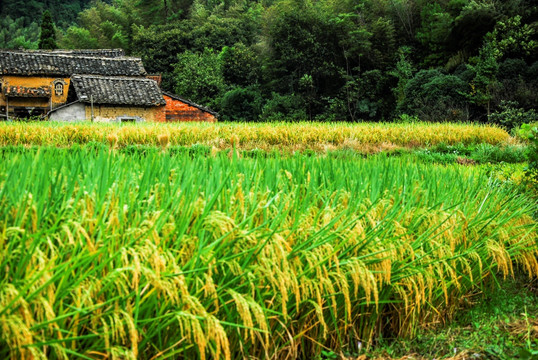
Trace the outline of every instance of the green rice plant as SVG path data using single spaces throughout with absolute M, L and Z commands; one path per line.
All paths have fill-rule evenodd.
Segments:
M 105 149 L 93 151 L 75 147 L 71 149 L 44 148 L 1 153 L 0 170 L 0 359 L 136 359 L 314 358 L 324 352 L 357 353 L 359 343 L 368 346 L 377 336 L 412 336 L 421 324 L 447 320 L 458 308 L 462 296 L 490 284 L 494 274 L 511 276 L 517 266 L 531 276 L 538 276 L 537 227 L 531 216 L 537 205 L 473 168 L 442 167 L 382 156 L 369 159 L 307 156 L 241 158 L 235 155 L 193 156 L 186 152 L 173 155 L 167 150 L 146 152 L 143 156 Z
M 524 124 L 520 131 L 521 135 L 528 140 L 532 144 L 529 148 L 529 162 L 527 170 L 527 174 L 530 180 L 534 182 L 535 188 L 538 188 L 538 132 L 538 126 L 530 124 Z
M 425 149 L 426 150 L 417 151 L 415 154 L 418 159 L 425 162 L 443 164 L 452 164 L 456 163 L 459 157 L 457 153 L 451 152 L 440 152 L 432 151 Z

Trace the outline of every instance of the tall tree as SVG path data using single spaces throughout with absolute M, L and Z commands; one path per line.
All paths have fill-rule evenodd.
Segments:
M 47 9 L 43 14 L 41 26 L 41 31 L 38 45 L 39 49 L 47 49 L 49 50 L 58 48 L 56 41 L 55 27 L 50 13 Z
M 264 34 L 265 68 L 266 75 L 269 80 L 269 89 L 280 94 L 299 95 L 309 104 L 309 112 L 313 115 L 319 114 L 325 106 L 323 102 L 328 98 L 336 94 L 344 83 L 344 79 L 340 70 L 345 62 L 338 42 L 337 28 L 333 26 L 329 15 L 309 1 L 303 0 L 290 0 L 278 3 L 270 9 L 266 19 Z
M 488 117 L 491 113 L 493 94 L 498 88 L 497 74 L 499 69 L 499 61 L 508 54 L 514 56 L 522 56 L 529 55 L 537 48 L 538 44 L 532 38 L 534 31 L 529 25 L 521 23 L 521 16 L 516 16 L 505 21 L 498 22 L 494 30 L 486 35 L 484 43 L 477 58 L 475 65 L 469 65 L 469 68 L 475 73 L 475 77 L 471 83 L 472 91 L 469 99 L 478 105 L 485 106 L 487 111 Z
M 199 53 L 187 51 L 177 56 L 178 61 L 175 65 L 175 76 L 176 84 L 174 90 L 178 94 L 194 101 L 211 107 L 214 109 L 219 109 L 219 101 L 225 91 L 225 86 L 222 74 L 222 68 L 218 53 L 209 49 L 205 49 L 203 53 Z

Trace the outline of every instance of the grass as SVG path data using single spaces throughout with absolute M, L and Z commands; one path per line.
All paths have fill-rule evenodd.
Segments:
M 173 124 L 130 124 L 126 126 L 115 124 L 98 124 L 86 123 L 70 124 L 48 123 L 0 123 L 0 146 L 49 146 L 68 147 L 74 144 L 105 144 L 120 148 L 136 145 L 146 145 L 162 147 L 171 146 L 189 146 L 198 145 L 217 150 L 236 148 L 240 150 L 259 150 L 270 152 L 276 149 L 289 152 L 310 150 L 318 153 L 336 150 L 351 150 L 365 154 L 401 149 L 410 149 L 435 146 L 441 144 L 470 146 L 484 143 L 494 145 L 501 144 L 512 139 L 507 132 L 497 127 L 467 124 L 444 124 L 412 123 L 403 124 L 387 123 L 380 124 L 364 123 L 357 124 L 341 123 L 230 123 L 208 124 L 203 123 Z
M 423 329 L 413 339 L 380 339 L 376 347 L 365 352 L 364 356 L 373 359 L 398 359 L 413 353 L 413 359 L 437 359 L 457 357 L 507 360 L 512 359 L 538 359 L 538 280 L 531 281 L 525 276 L 517 273 L 514 278 L 506 280 L 498 277 L 497 282 L 503 286 L 486 287 L 482 291 L 471 294 L 465 298 L 467 305 L 460 311 L 454 314 L 454 320 L 446 324 L 431 324 Z
M 465 165 L 496 163 L 504 163 L 509 164 L 522 163 L 528 161 L 529 155 L 529 150 L 527 146 L 517 144 L 517 145 L 504 144 L 502 145 L 493 145 L 485 143 L 469 145 L 460 144 L 453 145 L 441 144 L 432 147 L 415 151 L 418 159 L 427 162 L 447 164 L 450 163 L 459 163 Z
M 531 217 L 537 205 L 514 189 L 473 168 L 418 163 L 406 158 L 375 157 L 370 159 L 304 155 L 240 158 L 233 152 L 202 156 L 185 152 L 174 155 L 167 150 L 129 153 L 96 147 L 95 151 L 74 147 L 70 149 L 40 148 L 36 150 L 19 148 L 1 153 L 0 171 L 0 357 L 18 359 L 61 358 L 201 358 L 314 358 L 326 353 L 357 355 L 359 343 L 368 348 L 381 338 L 414 337 L 423 325 L 449 321 L 464 304 L 462 299 L 490 287 L 496 276 L 509 277 L 520 271 L 531 277 L 538 275 L 536 222 Z

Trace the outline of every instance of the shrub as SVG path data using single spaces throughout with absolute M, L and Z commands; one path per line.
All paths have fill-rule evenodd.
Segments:
M 221 101 L 221 114 L 226 120 L 239 121 L 254 121 L 258 119 L 261 112 L 262 100 L 260 92 L 252 88 L 241 88 L 239 87 L 225 93 Z
M 499 65 L 499 69 L 498 76 L 499 79 L 517 79 L 523 76 L 524 77 L 528 71 L 529 67 L 523 59 L 507 59 Z
M 404 100 L 400 106 L 400 112 L 406 112 L 410 115 L 418 115 L 422 120 L 431 121 L 460 120 L 466 120 L 468 116 L 467 105 L 467 101 L 465 95 L 468 89 L 468 84 L 457 76 L 444 74 L 438 70 L 422 70 L 417 73 L 414 78 L 407 83 L 404 90 L 405 96 Z
M 529 163 L 526 172 L 528 176 L 531 180 L 538 181 L 538 125 L 524 124 L 521 128 L 521 135 L 526 138 L 532 143 L 529 149 Z
M 538 120 L 538 115 L 533 109 L 526 111 L 522 108 L 519 108 L 517 102 L 511 101 L 502 101 L 500 107 L 499 111 L 492 113 L 489 117 L 489 121 L 495 123 L 500 124 L 504 126 L 510 130 L 519 127 L 524 123 L 529 123 L 534 122 Z
M 501 147 L 488 144 L 479 144 L 476 149 L 471 155 L 472 159 L 480 163 L 498 163 L 502 162 L 507 163 L 523 163 L 526 159 L 526 152 L 524 147 L 518 146 L 507 146 Z
M 265 105 L 262 110 L 262 120 L 275 121 L 286 119 L 291 120 L 304 120 L 307 118 L 304 101 L 300 96 L 294 95 L 281 95 L 277 93 L 273 93 L 272 97 Z
M 401 123 L 412 123 L 420 121 L 420 119 L 415 115 L 410 115 L 403 113 L 405 114 L 400 114 L 398 118 L 394 121 L 396 122 Z

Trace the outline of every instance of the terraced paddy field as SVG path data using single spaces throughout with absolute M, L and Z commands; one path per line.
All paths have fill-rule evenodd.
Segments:
M 22 124 L 1 125 L 0 130 L 12 129 L 36 137 L 1 148 L 0 160 L 0 357 L 8 359 L 166 359 L 327 359 L 333 356 L 357 357 L 384 338 L 412 338 L 427 324 L 444 323 L 460 311 L 466 298 L 513 274 L 530 278 L 538 276 L 538 241 L 535 200 L 479 167 L 425 163 L 412 156 L 390 157 L 383 155 L 369 157 L 308 155 L 302 154 L 243 157 L 237 152 L 219 151 L 214 153 L 176 152 L 169 150 L 176 141 L 171 130 L 167 141 L 157 136 L 165 127 L 58 126 L 31 124 L 25 131 Z M 122 130 L 134 138 L 148 136 L 156 151 L 127 152 L 120 149 Z M 100 134 L 97 146 L 78 146 L 84 141 L 66 141 L 71 128 Z M 508 133 L 489 127 L 499 136 L 498 142 L 507 141 Z M 475 132 L 474 144 L 485 144 L 480 131 Z M 242 125 L 219 125 L 223 129 L 240 129 Z M 108 142 L 112 132 L 119 140 Z M 197 129 L 194 124 L 180 129 Z M 358 131 L 350 125 L 344 131 Z M 151 136 L 136 132 L 153 131 Z

